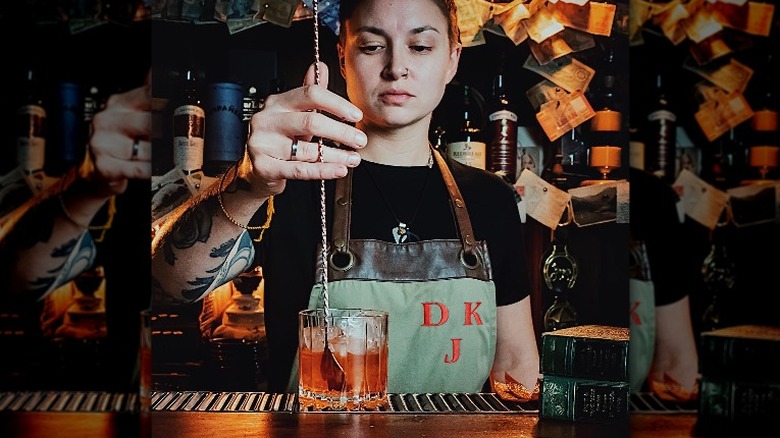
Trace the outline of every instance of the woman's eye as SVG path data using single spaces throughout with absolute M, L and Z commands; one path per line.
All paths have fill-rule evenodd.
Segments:
M 365 53 L 373 53 L 377 52 L 382 49 L 382 45 L 366 45 L 359 48 Z
M 432 49 L 432 47 L 428 46 L 418 45 L 414 45 L 410 47 L 413 51 L 422 53 L 431 51 Z

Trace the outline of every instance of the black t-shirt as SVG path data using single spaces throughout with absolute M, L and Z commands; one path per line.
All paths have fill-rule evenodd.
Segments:
M 654 285 L 656 306 L 668 304 L 678 301 L 691 293 L 695 285 L 697 270 L 691 263 L 692 258 L 686 245 L 687 239 L 683 226 L 679 219 L 676 207 L 679 197 L 672 187 L 657 177 L 639 169 L 630 168 L 630 229 L 633 240 L 645 242 L 649 262 L 650 276 Z
M 297 313 L 307 307 L 319 259 L 316 253 L 318 243 L 322 241 L 320 181 L 288 181 L 285 191 L 274 199 L 275 213 L 270 226 L 259 245 L 255 263 L 262 265 L 265 282 L 265 319 L 269 351 L 269 368 L 267 374 L 270 391 L 284 391 L 297 347 Z M 392 229 L 402 220 L 420 240 L 451 238 L 458 237 L 446 187 L 437 166 L 398 167 L 364 161 L 354 170 L 353 187 L 351 238 L 360 239 L 372 238 L 393 242 Z M 496 289 L 496 301 L 499 306 L 515 303 L 531 293 L 524 253 L 523 229 L 512 187 L 494 174 L 453 161 L 447 161 L 467 206 L 476 239 L 487 241 Z M 330 180 L 326 184 L 326 218 L 331 222 L 334 184 Z M 265 208 L 261 208 L 251 224 L 259 224 L 265 221 Z M 327 223 L 327 232 L 330 239 L 331 223 Z

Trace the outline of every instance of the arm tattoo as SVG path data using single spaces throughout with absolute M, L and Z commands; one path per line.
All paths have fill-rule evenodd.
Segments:
M 201 203 L 193 210 L 187 213 L 180 223 L 176 227 L 163 246 L 163 253 L 165 260 L 169 265 L 173 266 L 177 259 L 173 249 L 186 249 L 191 247 L 197 242 L 206 242 L 211 234 L 213 222 L 213 216 L 216 212 L 216 203 L 214 199 L 209 199 Z
M 213 248 L 210 254 L 211 258 L 225 258 L 222 262 L 214 268 L 205 272 L 214 275 L 203 277 L 198 277 L 194 280 L 188 281 L 187 284 L 194 286 L 193 288 L 182 290 L 181 295 L 188 301 L 194 301 L 200 299 L 217 287 L 231 280 L 244 271 L 250 266 L 254 258 L 255 251 L 253 243 L 248 231 L 244 230 L 237 240 L 231 239 L 217 247 Z
M 254 244 L 246 229 L 236 238 L 232 238 L 210 249 L 209 259 L 219 259 L 218 263 L 212 268 L 204 271 L 204 275 L 200 275 L 186 282 L 186 286 L 177 294 L 165 289 L 170 287 L 163 287 L 159 279 L 153 278 L 152 286 L 155 299 L 162 304 L 178 304 L 192 302 L 201 299 L 218 287 L 233 279 L 251 266 L 255 256 Z M 206 243 L 211 236 L 214 216 L 221 213 L 216 197 L 209 197 L 185 214 L 161 245 L 165 264 L 173 267 L 178 260 L 176 251 L 193 247 L 198 242 Z M 244 179 L 239 179 L 227 187 L 225 191 L 232 193 L 239 190 L 248 191 L 252 188 Z
M 65 260 L 58 266 L 48 271 L 49 276 L 40 277 L 35 280 L 31 281 L 28 288 L 30 292 L 42 299 L 54 290 L 71 280 L 89 268 L 94 262 L 96 258 L 96 248 L 90 233 L 84 231 L 79 238 L 71 240 L 53 250 L 51 254 L 51 258 L 65 258 Z

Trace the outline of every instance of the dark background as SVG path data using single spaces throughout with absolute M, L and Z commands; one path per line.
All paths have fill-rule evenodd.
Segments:
M 53 105 L 51 97 L 59 82 L 76 82 L 84 91 L 96 85 L 104 96 L 142 86 L 150 66 L 151 19 L 133 21 L 130 11 L 135 2 L 113 1 L 106 10 L 107 21 L 101 25 L 80 33 L 72 33 L 68 23 L 59 19 L 57 7 L 66 2 L 3 2 L 0 8 L 0 33 L 4 43 L 1 49 L 5 73 L 5 86 L 0 87 L 0 108 L 4 120 L 0 164 L 3 175 L 16 166 L 14 139 L 11 123 L 25 70 L 32 65 L 39 73 L 48 117 L 55 117 L 60 109 Z M 99 358 L 79 369 L 63 360 L 63 356 L 36 332 L 28 327 L 22 336 L 10 336 L 6 330 L 0 338 L 3 345 L 3 366 L 0 370 L 0 390 L 19 389 L 69 389 L 137 392 L 137 375 L 140 310 L 148 307 L 150 298 L 149 235 L 149 180 L 132 181 L 127 191 L 116 199 L 117 212 L 113 224 L 102 243 L 98 243 L 98 262 L 104 266 L 106 278 L 108 339 L 103 345 Z M 55 177 L 62 168 L 61 139 L 53 135 L 47 138 L 46 172 Z M 34 319 L 24 323 L 28 326 L 36 327 L 35 314 L 24 317 Z M 20 224 L 20 233 L 36 224 Z M 3 302 L 8 303 L 7 291 L 2 286 Z

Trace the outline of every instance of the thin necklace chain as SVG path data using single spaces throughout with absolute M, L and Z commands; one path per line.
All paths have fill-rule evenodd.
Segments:
M 400 220 L 393 210 L 387 198 L 370 170 L 370 166 L 365 166 L 366 173 L 374 185 L 385 205 L 387 209 L 399 225 L 404 223 L 404 222 Z M 427 171 L 418 199 L 415 211 L 412 217 L 405 225 L 406 230 L 411 230 L 411 226 L 421 209 L 423 203 L 424 195 L 431 173 L 432 173 L 431 166 L 429 166 L 429 170 Z
M 321 244 L 322 248 L 320 255 L 321 271 L 321 276 L 320 280 L 323 288 L 323 297 L 324 311 L 326 318 L 329 316 L 329 300 L 327 274 L 328 276 L 327 265 L 328 244 L 326 218 L 326 200 L 325 179 L 320 179 L 320 207 L 321 229 L 322 240 Z M 319 67 L 320 58 L 319 37 L 318 0 L 313 0 L 312 5 L 313 12 L 314 32 L 315 77 L 315 84 L 319 86 L 321 82 L 320 65 Z M 323 140 L 321 136 L 318 139 L 318 162 L 323 163 Z

